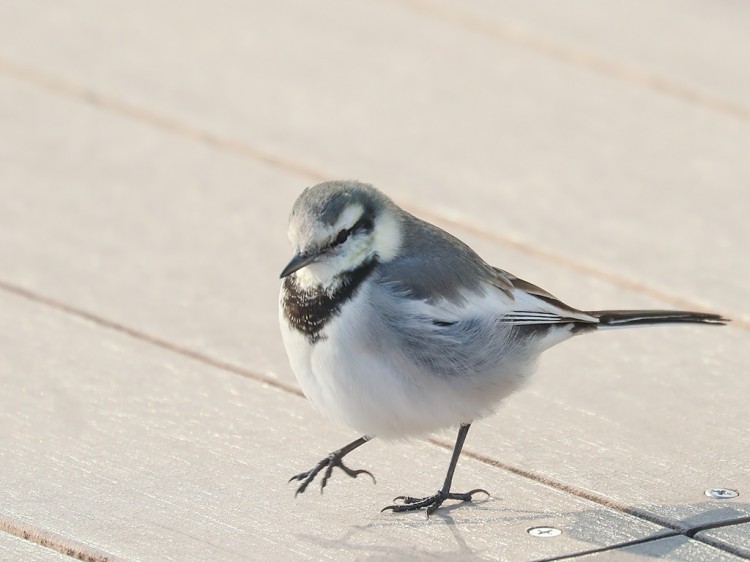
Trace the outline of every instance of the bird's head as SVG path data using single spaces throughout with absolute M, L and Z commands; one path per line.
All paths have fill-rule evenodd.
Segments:
M 280 274 L 282 278 L 295 274 L 303 286 L 327 286 L 335 284 L 340 275 L 354 270 L 371 260 L 386 261 L 394 258 L 401 244 L 401 211 L 390 199 L 372 186 L 354 181 L 335 181 L 322 183 L 306 189 L 295 202 L 289 219 L 288 236 L 296 254 Z

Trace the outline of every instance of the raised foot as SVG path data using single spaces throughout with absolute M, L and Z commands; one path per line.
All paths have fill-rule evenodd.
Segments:
M 426 512 L 428 516 L 435 512 L 442 504 L 446 499 L 459 500 L 463 502 L 471 502 L 473 494 L 482 493 L 490 497 L 490 493 L 483 489 L 475 489 L 465 493 L 456 493 L 439 491 L 434 495 L 422 498 L 418 498 L 409 496 L 399 496 L 394 498 L 394 502 L 401 500 L 403 503 L 387 506 L 380 511 L 382 512 L 388 510 L 395 512 L 401 512 L 417 510 L 427 507 Z
M 344 464 L 341 457 L 335 453 L 331 453 L 330 455 L 316 464 L 311 470 L 298 474 L 290 478 L 288 482 L 297 481 L 302 481 L 295 493 L 295 498 L 299 493 L 304 493 L 309 484 L 313 481 L 319 472 L 325 468 L 325 471 L 321 480 L 320 489 L 322 494 L 327 482 L 331 475 L 334 468 L 338 467 L 350 477 L 355 478 L 361 474 L 365 474 L 371 477 L 374 483 L 376 483 L 375 477 L 368 470 L 352 470 Z

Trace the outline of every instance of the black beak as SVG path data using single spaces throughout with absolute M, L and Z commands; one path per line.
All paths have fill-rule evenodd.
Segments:
M 280 278 L 284 278 L 311 263 L 316 259 L 317 255 L 312 255 L 296 254 L 291 260 L 283 270 L 280 275 Z

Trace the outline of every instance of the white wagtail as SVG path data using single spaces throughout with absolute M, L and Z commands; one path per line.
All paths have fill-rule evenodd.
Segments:
M 281 273 L 280 322 L 287 355 L 305 394 L 326 416 L 364 435 L 289 480 L 301 482 L 296 493 L 302 493 L 322 470 L 321 492 L 336 466 L 352 477 L 370 472 L 350 469 L 342 461 L 343 457 L 372 438 L 402 439 L 456 426 L 460 427 L 444 485 L 436 494 L 423 498 L 400 496 L 387 508 L 397 512 L 426 508 L 429 516 L 447 499 L 470 501 L 480 488 L 463 494 L 450 491 L 453 474 L 471 422 L 492 413 L 501 400 L 521 387 L 534 370 L 538 356 L 548 348 L 576 335 L 604 328 L 673 323 L 725 324 L 726 319 L 714 314 L 674 311 L 581 311 L 568 306 L 544 290 L 488 264 L 457 238 L 401 209 L 374 187 L 354 181 L 325 182 L 305 190 L 294 203 L 287 233 L 296 253 Z

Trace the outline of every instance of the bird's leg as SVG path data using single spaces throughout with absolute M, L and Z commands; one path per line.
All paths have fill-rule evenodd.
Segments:
M 325 458 L 319 462 L 310 470 L 296 475 L 290 478 L 289 482 L 295 481 L 302 481 L 295 493 L 295 498 L 298 493 L 304 493 L 309 484 L 313 481 L 319 472 L 325 468 L 325 471 L 321 480 L 321 494 L 331 475 L 334 468 L 338 467 L 350 477 L 355 478 L 361 474 L 366 474 L 372 478 L 375 484 L 375 478 L 368 470 L 353 470 L 346 466 L 342 461 L 343 457 L 372 438 L 366 435 L 331 453 Z
M 399 500 L 403 503 L 387 506 L 380 511 L 392 510 L 394 512 L 400 512 L 418 510 L 425 507 L 428 516 L 436 511 L 446 499 L 460 500 L 465 502 L 472 501 L 472 496 L 477 493 L 483 493 L 489 496 L 488 492 L 482 489 L 475 489 L 465 493 L 455 493 L 450 491 L 453 476 L 470 424 L 463 424 L 460 427 L 454 448 L 451 460 L 443 487 L 434 495 L 422 498 L 418 498 L 409 496 L 400 496 L 395 498 L 394 502 Z

